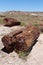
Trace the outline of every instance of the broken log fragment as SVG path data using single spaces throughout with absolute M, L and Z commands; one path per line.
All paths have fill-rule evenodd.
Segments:
M 26 51 L 30 48 L 32 47 L 32 46 L 39 36 L 39 32 L 38 28 L 34 27 L 29 27 L 31 28 L 27 27 L 28 28 L 21 33 L 16 36 L 16 49 L 20 51 Z
M 29 26 L 31 27 L 27 27 L 23 30 L 20 30 L 16 31 L 4 36 L 2 39 L 2 41 L 5 48 L 6 46 L 6 50 L 7 48 L 8 50 L 14 48 L 18 50 L 19 51 L 26 51 L 32 46 L 39 36 L 40 33 L 38 28 L 33 26 Z
M 18 34 L 22 33 L 22 30 L 17 30 L 13 32 L 12 32 L 9 34 L 4 36 L 2 39 L 3 44 L 6 49 L 9 50 L 13 48 L 14 48 L 15 43 L 16 41 L 16 37 L 14 37 Z
M 4 18 L 4 26 L 10 27 L 18 25 L 22 24 L 18 21 L 16 20 L 18 19 L 8 18 Z

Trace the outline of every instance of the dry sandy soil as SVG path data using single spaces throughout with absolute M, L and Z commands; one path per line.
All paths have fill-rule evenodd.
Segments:
M 16 29 L 20 29 L 20 28 L 16 26 L 16 27 L 9 28 L 9 27 L 0 26 L 0 65 L 43 65 L 43 34 L 40 34 L 40 35 L 37 42 L 36 43 L 33 47 L 30 53 L 25 59 L 19 58 L 18 54 L 17 53 L 16 54 L 14 50 L 12 53 L 8 54 L 3 51 L 2 52 L 3 45 L 1 39 L 4 35 L 10 33 L 10 32 L 15 30 Z

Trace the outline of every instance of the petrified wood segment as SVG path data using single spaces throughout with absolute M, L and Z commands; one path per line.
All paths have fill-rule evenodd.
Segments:
M 28 28 L 21 33 L 16 36 L 16 41 L 17 39 L 16 44 L 16 49 L 22 51 L 26 51 L 32 46 L 39 36 L 39 30 L 35 27 L 26 27 Z
M 4 26 L 12 27 L 13 26 L 20 25 L 20 22 L 16 20 L 18 19 L 9 18 L 5 18 L 4 21 Z
M 16 31 L 9 33 L 11 34 L 5 35 L 2 39 L 2 40 L 4 47 L 8 50 L 12 49 L 15 45 L 16 39 L 15 35 L 16 37 L 16 35 L 21 33 L 22 31 L 23 30 L 18 30 Z
M 37 41 L 38 36 L 39 38 L 39 33 L 40 33 L 38 28 L 33 26 L 29 26 L 27 27 L 23 30 L 19 30 L 11 33 L 9 35 L 5 35 L 2 39 L 2 41 L 5 48 L 6 46 L 6 50 L 7 48 L 8 50 L 13 48 L 17 48 L 15 49 L 22 51 L 27 51 L 34 43 L 36 39 Z

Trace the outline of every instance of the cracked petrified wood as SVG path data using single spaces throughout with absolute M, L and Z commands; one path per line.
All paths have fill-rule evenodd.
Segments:
M 39 32 L 40 33 L 38 28 L 33 26 L 27 26 L 24 30 L 20 30 L 13 32 L 8 35 L 5 35 L 2 39 L 2 41 L 5 48 L 6 46 L 6 50 L 7 48 L 8 50 L 14 48 L 21 51 L 26 51 L 32 46 L 39 36 Z
M 17 19 L 9 18 L 4 18 L 4 26 L 12 27 L 13 26 L 20 25 L 20 23 L 21 22 L 17 21 Z
M 35 41 L 36 41 L 39 36 L 39 32 L 38 28 L 34 27 L 26 27 L 26 29 L 21 33 L 16 36 L 16 49 L 22 51 L 26 51 L 30 49 L 33 45 Z
M 14 37 L 23 31 L 21 30 L 17 30 L 13 32 L 12 32 L 9 34 L 4 36 L 2 39 L 3 44 L 6 49 L 9 50 L 13 49 L 15 45 L 16 39 L 16 37 Z

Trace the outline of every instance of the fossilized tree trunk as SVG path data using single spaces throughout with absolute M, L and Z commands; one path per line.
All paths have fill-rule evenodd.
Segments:
M 20 25 L 20 22 L 15 19 L 11 18 L 5 18 L 4 21 L 4 26 L 10 27 Z
M 6 46 L 6 50 L 7 48 L 8 50 L 13 48 L 17 48 L 15 49 L 22 51 L 26 51 L 32 46 L 39 36 L 39 32 L 40 33 L 38 28 L 33 26 L 28 27 L 30 26 L 26 27 L 24 30 L 20 30 L 10 33 L 9 35 L 5 35 L 2 39 L 2 41 L 5 48 Z

